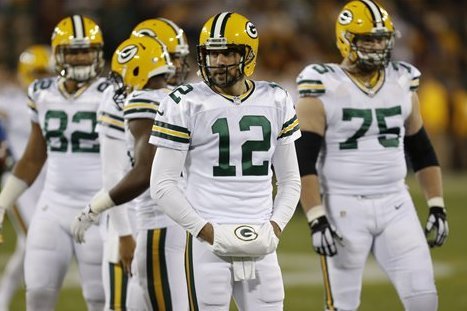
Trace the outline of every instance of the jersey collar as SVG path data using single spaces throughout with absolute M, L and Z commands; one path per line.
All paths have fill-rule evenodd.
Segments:
M 345 70 L 341 67 L 342 70 L 357 87 L 363 92 L 367 95 L 371 97 L 375 96 L 382 87 L 384 85 L 386 73 L 384 69 L 380 71 L 379 77 L 377 79 L 376 83 L 372 86 L 368 86 L 350 74 Z
M 220 95 L 226 99 L 237 105 L 239 105 L 248 99 L 252 93 L 253 93 L 255 88 L 255 84 L 253 81 L 249 80 L 245 80 L 245 84 L 247 88 L 247 90 L 245 93 L 238 96 L 229 95 L 216 92 L 216 93 Z

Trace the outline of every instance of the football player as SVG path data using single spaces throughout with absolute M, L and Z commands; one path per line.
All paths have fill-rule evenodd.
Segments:
M 184 259 L 185 231 L 158 210 L 148 191 L 151 166 L 155 151 L 154 146 L 149 143 L 153 121 L 157 113 L 159 103 L 170 91 L 167 87 L 167 81 L 175 72 L 175 68 L 171 62 L 166 46 L 156 38 L 144 36 L 130 38 L 120 44 L 113 56 L 112 67 L 114 80 L 122 80 L 119 84 L 126 89 L 122 93 L 128 92 L 124 106 L 125 130 L 132 167 L 122 179 L 108 191 L 104 191 L 94 199 L 75 221 L 73 227 L 74 237 L 80 242 L 84 242 L 84 232 L 102 211 L 135 199 L 137 227 L 137 239 L 135 255 L 132 265 L 132 276 L 129 286 L 127 307 L 131 310 L 188 310 L 188 302 L 183 267 Z
M 132 36 L 138 36 L 145 35 L 157 38 L 163 42 L 166 46 L 173 64 L 176 68 L 176 72 L 168 81 L 169 87 L 176 87 L 185 83 L 190 70 L 188 62 L 189 48 L 187 37 L 185 32 L 179 26 L 169 19 L 163 18 L 147 19 L 139 24 L 132 30 Z
M 104 284 L 106 295 L 106 308 L 117 309 L 121 306 L 125 306 L 126 293 L 128 282 L 128 275 L 133 257 L 135 248 L 134 236 L 136 236 L 136 217 L 135 204 L 129 202 L 124 206 L 120 205 L 108 210 L 108 221 L 104 222 L 106 226 L 103 272 Z M 101 146 L 101 156 L 103 160 L 103 187 L 109 191 L 124 175 L 128 171 L 126 167 L 128 160 L 126 149 L 124 126 L 123 103 L 127 95 L 127 91 L 118 75 L 113 75 L 111 79 L 118 85 L 114 100 L 107 101 L 101 104 L 98 129 Z M 131 37 L 149 36 L 158 38 L 165 44 L 176 69 L 176 73 L 166 82 L 173 84 L 166 86 L 172 89 L 174 84 L 184 83 L 188 73 L 187 56 L 189 52 L 186 36 L 182 29 L 170 20 L 162 18 L 144 20 L 136 26 L 132 32 Z M 174 247 L 183 252 L 185 236 L 181 236 L 182 242 L 174 242 Z M 119 61 L 114 61 L 111 65 L 120 66 Z M 172 248 L 172 243 L 165 243 L 167 248 Z M 114 72 L 121 72 L 122 68 L 115 68 Z M 122 272 L 124 266 L 127 273 Z M 182 288 L 186 287 L 183 281 Z M 184 302 L 183 298 L 178 300 Z M 176 272 L 183 272 L 181 269 Z M 172 237 L 169 241 L 173 241 Z
M 27 88 L 34 80 L 53 75 L 53 69 L 50 46 L 44 45 L 32 45 L 21 53 L 18 61 L 17 70 L 18 81 L 21 88 L 13 87 L 3 87 L 0 96 L 0 108 L 7 135 L 7 143 L 12 157 L 10 160 L 18 159 L 23 152 L 27 142 L 30 131 L 30 118 L 27 106 L 25 104 L 27 100 Z M 16 291 L 24 279 L 24 273 L 23 269 L 26 241 L 26 234 L 42 189 L 44 180 L 45 174 L 41 173 L 34 183 L 18 200 L 7 212 L 9 218 L 13 225 L 17 236 L 15 250 L 6 265 L 0 284 L 0 311 L 6 311 Z M 6 180 L 7 175 L 3 175 L 1 179 Z
M 308 219 L 314 249 L 320 255 L 325 287 L 327 310 L 357 310 L 359 305 L 363 270 L 370 252 L 392 282 L 406 310 L 413 311 L 437 311 L 438 300 L 429 248 L 440 246 L 445 242 L 448 232 L 440 168 L 433 148 L 423 127 L 416 90 L 419 85 L 420 73 L 417 68 L 405 62 L 391 61 L 390 57 L 396 34 L 391 18 L 381 5 L 371 0 L 356 0 L 347 3 L 340 12 L 336 24 L 336 41 L 343 58 L 341 64 L 310 64 L 297 77 L 299 97 L 296 109 L 304 136 L 296 142 L 302 180 L 301 203 Z M 416 176 L 426 197 L 429 213 L 425 229 L 426 239 L 405 182 L 406 170 L 405 154 L 410 158 Z
M 163 211 L 189 232 L 186 249 L 185 263 L 190 310 L 228 310 L 232 295 L 240 310 L 279 310 L 283 308 L 284 290 L 282 277 L 276 253 L 280 233 L 291 218 L 299 198 L 300 182 L 294 143 L 300 132 L 292 101 L 288 93 L 275 83 L 249 80 L 254 71 L 258 50 L 258 33 L 253 23 L 240 14 L 224 12 L 212 17 L 204 24 L 200 36 L 198 50 L 198 62 L 203 81 L 178 87 L 161 102 L 153 127 L 150 142 L 158 146 L 151 172 L 151 194 Z M 272 165 L 277 177 L 278 193 L 274 200 L 272 194 Z M 178 179 L 182 170 L 187 183 L 183 190 L 178 187 Z
M 52 50 L 58 77 L 37 80 L 28 90 L 29 104 L 32 116 L 32 129 L 25 151 L 15 166 L 0 195 L 0 207 L 1 212 L 12 205 L 21 194 L 33 183 L 47 159 L 47 167 L 45 184 L 39 204 L 28 232 L 25 263 L 26 301 L 28 310 L 54 310 L 58 294 L 72 257 L 75 256 L 78 262 L 84 296 L 89 310 L 102 310 L 104 306 L 104 294 L 101 275 L 102 241 L 98 233 L 92 234 L 84 246 L 73 241 L 70 230 L 71 223 L 78 210 L 89 201 L 101 187 L 101 169 L 98 137 L 95 131 L 96 119 L 96 112 L 107 91 L 114 92 L 107 81 L 99 76 L 104 66 L 102 33 L 98 25 L 92 19 L 78 15 L 74 15 L 65 18 L 58 23 L 52 34 Z M 97 227 L 90 229 L 98 231 Z

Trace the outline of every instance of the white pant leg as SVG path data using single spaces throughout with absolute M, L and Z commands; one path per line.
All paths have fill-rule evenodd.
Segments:
M 182 228 L 176 225 L 172 225 L 168 227 L 150 230 L 141 230 L 138 234 L 136 251 L 132 266 L 132 271 L 133 275 L 129 283 L 128 300 L 127 307 L 131 310 L 150 310 L 154 309 L 181 310 L 188 310 L 188 305 L 186 283 L 184 268 L 184 250 L 186 234 Z
M 121 263 L 120 265 L 119 246 L 119 238 L 118 234 L 113 227 L 108 219 L 108 214 L 104 213 L 101 217 L 101 233 L 103 237 L 103 241 L 102 274 L 105 297 L 105 310 L 120 310 L 126 307 L 126 302 L 128 294 L 128 286 L 130 275 L 124 272 Z
M 105 297 L 102 274 L 103 243 L 101 235 L 97 226 L 91 226 L 86 233 L 86 242 L 82 244 L 79 244 L 73 241 L 76 259 L 78 264 L 83 295 L 89 309 L 103 310 L 105 303 Z
M 284 292 L 284 288 L 281 270 L 278 261 L 276 252 L 255 259 L 255 270 L 256 278 L 252 280 L 240 281 L 234 281 L 233 297 L 239 309 L 239 310 L 250 311 L 267 311 L 265 310 L 274 311 L 283 310 Z
M 360 298 L 362 283 L 362 278 L 365 265 L 373 243 L 373 231 L 375 224 L 373 211 L 370 200 L 361 200 L 354 196 L 326 195 L 324 201 L 330 222 L 334 224 L 343 237 L 343 245 L 337 243 L 337 255 L 330 257 L 321 257 L 321 267 L 323 271 L 324 284 L 325 288 L 325 304 L 328 309 L 336 308 L 339 310 L 356 310 L 360 303 Z
M 25 278 L 27 291 L 26 295 L 27 307 L 29 311 L 42 310 L 50 310 L 54 309 L 57 297 L 70 263 L 73 252 L 73 243 L 72 238 L 68 231 L 68 228 L 64 228 L 54 214 L 50 209 L 45 210 L 41 207 L 37 209 L 29 230 L 26 248 L 25 267 Z
M 7 263 L 2 273 L 2 277 L 0 281 L 0 311 L 7 311 L 13 297 L 20 285 L 22 285 L 24 278 L 24 260 L 26 239 L 24 235 L 18 235 L 14 252 L 9 258 Z
M 374 254 L 376 259 L 382 268 L 388 275 L 395 287 L 402 301 L 407 298 L 418 296 L 424 296 L 432 302 L 433 298 L 429 294 L 436 294 L 432 261 L 428 245 L 414 206 L 408 192 L 392 195 L 388 197 L 382 202 L 380 208 L 383 211 L 380 218 L 384 220 L 384 230 L 375 238 L 374 249 Z
M 256 278 L 252 280 L 238 281 L 234 281 L 232 259 L 229 257 L 220 257 L 213 253 L 206 242 L 202 242 L 195 238 L 189 236 L 187 244 L 186 265 L 187 263 L 187 278 L 189 281 L 189 298 L 190 304 L 200 310 L 228 310 L 232 297 L 234 298 L 240 310 L 283 310 L 284 290 L 282 276 L 276 254 L 274 253 L 261 257 L 255 259 L 255 270 Z

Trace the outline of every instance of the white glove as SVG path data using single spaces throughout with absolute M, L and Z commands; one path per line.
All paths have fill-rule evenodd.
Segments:
M 275 234 L 271 223 L 269 221 L 261 225 L 241 224 L 225 224 L 221 225 L 217 224 L 213 224 L 214 230 L 214 238 L 213 249 L 214 253 L 220 256 L 243 257 L 259 257 L 274 252 L 278 246 L 279 240 Z
M 82 210 L 79 216 L 75 218 L 71 226 L 71 231 L 76 242 L 81 243 L 85 242 L 84 236 L 86 231 L 90 226 L 94 224 L 98 224 L 99 220 L 99 214 L 94 213 L 91 209 L 90 205 L 86 205 L 88 206 Z
M 329 223 L 326 216 L 321 216 L 308 223 L 311 230 L 312 240 L 313 247 L 318 254 L 331 257 L 337 254 L 336 238 L 339 242 L 343 240 L 342 236 L 341 236 L 333 225 Z
M 447 219 L 446 211 L 443 207 L 435 206 L 431 206 L 429 212 L 429 214 L 425 229 L 425 234 L 430 248 L 442 246 L 447 238 L 449 230 Z

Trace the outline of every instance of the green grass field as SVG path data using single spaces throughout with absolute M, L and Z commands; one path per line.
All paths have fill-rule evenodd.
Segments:
M 450 175 L 445 178 L 445 197 L 450 228 L 450 234 L 447 244 L 439 249 L 432 250 L 432 256 L 435 267 L 436 279 L 439 295 L 439 310 L 467 310 L 467 296 L 465 292 L 467 288 L 467 248 L 466 244 L 467 234 L 467 175 Z M 318 256 L 312 251 L 308 228 L 302 212 L 298 211 L 284 233 L 279 248 L 279 256 L 284 276 L 286 291 L 285 310 L 323 310 L 323 299 L 324 295 L 321 283 L 321 273 L 318 261 Z M 373 260 L 370 260 L 365 273 L 360 311 L 381 310 L 395 311 L 403 309 L 394 289 L 385 276 L 377 267 Z M 81 311 L 86 309 L 77 283 L 72 275 L 67 280 L 60 297 L 57 310 L 70 311 Z M 0 246 L 0 271 L 2 271 L 8 255 L 14 247 L 14 235 L 10 225 L 6 223 L 5 230 L 6 245 Z M 426 219 L 427 209 L 421 196 L 419 187 L 411 176 L 408 180 L 423 225 Z M 24 289 L 15 296 L 11 310 L 16 311 L 25 310 L 24 297 Z

